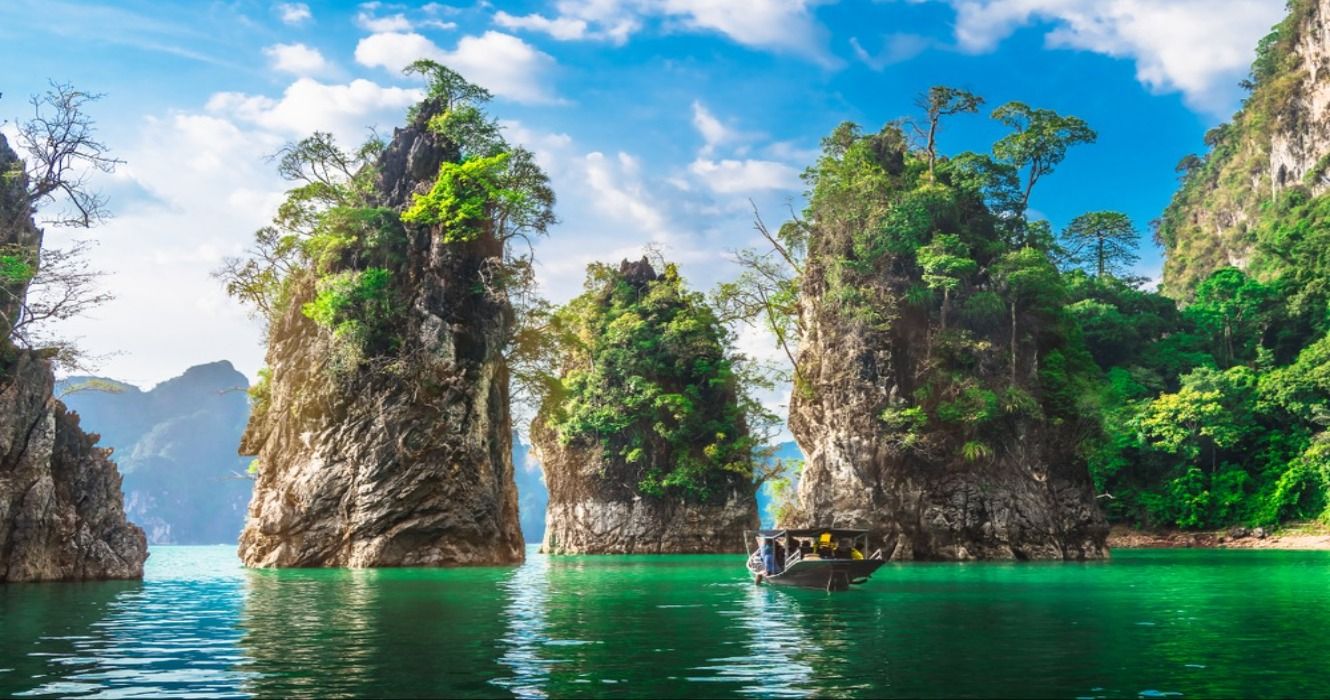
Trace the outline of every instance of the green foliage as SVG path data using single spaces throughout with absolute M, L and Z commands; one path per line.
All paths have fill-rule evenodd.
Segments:
M 1139 234 L 1128 217 L 1118 212 L 1101 211 L 1087 213 L 1076 217 L 1062 234 L 1067 260 L 1071 265 L 1091 270 L 1099 277 L 1110 275 L 1119 275 L 1139 259 L 1135 252 L 1139 244 Z
M 472 241 L 480 235 L 492 200 L 506 198 L 521 198 L 521 193 L 499 187 L 499 178 L 510 157 L 506 152 L 489 157 L 479 157 L 460 163 L 443 163 L 433 186 L 429 193 L 415 195 L 412 204 L 402 215 L 402 220 L 410 224 L 440 226 L 442 241 L 450 243 Z
M 33 278 L 36 272 L 35 268 L 26 256 L 20 255 L 0 254 L 0 284 L 25 284 Z
M 395 334 L 395 322 L 403 310 L 395 298 L 391 271 L 381 268 L 369 268 L 364 270 L 338 272 L 318 279 L 316 297 L 301 308 L 303 314 L 321 326 L 330 330 L 342 354 L 339 358 L 344 368 L 354 366 L 363 356 L 393 351 L 400 342 Z
M 1041 178 L 1051 173 L 1065 158 L 1068 150 L 1072 145 L 1094 143 L 1098 135 L 1081 118 L 1060 115 L 1050 110 L 1033 108 L 1021 102 L 1010 102 L 997 108 L 992 117 L 1010 128 L 1014 131 L 994 144 L 993 151 L 998 160 L 1009 164 L 1017 170 L 1025 172 L 1025 187 L 1016 213 L 1023 215 L 1028 205 L 1032 189 Z
M 247 393 L 250 400 L 252 414 L 259 415 L 266 413 L 271 401 L 271 385 L 272 373 L 270 368 L 265 367 L 258 370 L 258 380 L 255 384 L 248 388 Z
M 687 291 L 674 265 L 666 265 L 660 276 L 644 276 L 645 261 L 616 270 L 595 263 L 588 269 L 587 291 L 554 314 L 553 330 L 559 339 L 563 368 L 546 397 L 539 416 L 566 443 L 594 444 L 624 464 L 637 493 L 653 496 L 676 495 L 703 501 L 723 491 L 720 486 L 753 479 L 754 450 L 759 446 L 748 430 L 752 407 L 743 399 L 739 382 L 741 371 L 727 352 L 728 335 L 701 295 Z

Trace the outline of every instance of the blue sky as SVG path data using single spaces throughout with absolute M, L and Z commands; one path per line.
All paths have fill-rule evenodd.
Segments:
M 701 289 L 733 274 L 725 251 L 753 243 L 749 198 L 772 224 L 801 199 L 797 173 L 814 158 L 819 138 L 845 119 L 870 129 L 913 112 L 913 97 L 934 83 L 966 87 L 996 105 L 1014 99 L 1083 117 L 1101 134 L 1097 145 L 1079 147 L 1036 192 L 1032 206 L 1059 227 L 1085 210 L 1114 209 L 1128 213 L 1145 232 L 1177 186 L 1173 167 L 1184 154 L 1202 151 L 1202 134 L 1234 111 L 1255 42 L 1283 15 L 1283 0 L 746 0 L 545 0 L 495 3 L 191 2 L 8 0 L 0 5 L 0 118 L 23 118 L 26 96 L 42 90 L 49 77 L 108 95 L 92 108 L 104 138 L 127 164 L 101 183 L 117 216 L 90 235 L 100 241 L 92 255 L 116 301 L 58 330 L 103 355 L 102 373 L 148 386 L 197 363 L 228 358 L 251 377 L 262 364 L 261 328 L 225 296 L 209 274 L 224 256 L 238 254 L 279 203 L 283 187 L 264 156 L 318 128 L 350 143 L 374 126 L 389 134 L 421 87 L 397 69 L 421 55 L 443 61 L 496 93 L 491 111 L 506 124 L 509 139 L 535 150 L 555 182 L 562 222 L 537 248 L 542 285 L 559 302 L 578 292 L 585 263 L 634 255 L 653 242 Z M 1003 132 L 985 115 L 955 118 L 940 137 L 943 151 L 984 150 Z M 1147 236 L 1139 273 L 1154 277 L 1161 263 Z M 763 338 L 747 332 L 740 344 L 751 352 L 767 351 Z M 55 230 L 50 237 L 58 246 L 72 234 Z

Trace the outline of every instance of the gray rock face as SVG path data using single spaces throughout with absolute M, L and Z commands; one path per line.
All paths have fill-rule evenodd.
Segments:
M 1162 230 L 1166 251 L 1162 289 L 1178 298 L 1189 298 L 1192 286 L 1225 265 L 1246 269 L 1260 253 L 1255 247 L 1255 233 L 1265 202 L 1279 199 L 1288 188 L 1304 187 L 1315 196 L 1330 190 L 1330 172 L 1325 159 L 1330 157 L 1330 24 L 1330 0 L 1300 0 L 1289 5 L 1294 20 L 1285 27 L 1291 53 L 1277 76 L 1271 76 L 1257 88 L 1219 136 L 1223 145 L 1206 157 L 1213 164 L 1204 170 L 1209 173 L 1175 200 L 1166 213 Z
M 871 529 L 873 544 L 894 560 L 1043 559 L 1089 559 L 1107 556 L 1107 526 L 1096 506 L 1085 461 L 1075 455 L 1076 440 L 1072 432 L 1030 422 L 995 450 L 995 459 L 980 463 L 965 462 L 958 454 L 940 454 L 930 458 L 899 448 L 886 425 L 877 416 L 892 396 L 903 393 L 895 377 L 910 373 L 909 363 L 920 360 L 901 349 L 910 346 L 908 324 L 899 324 L 901 337 L 853 333 L 814 303 L 804 303 L 806 328 L 799 360 L 810 390 L 793 393 L 789 427 L 807 456 L 798 487 L 796 516 L 780 525 L 862 527 Z
M 38 581 L 141 578 L 148 549 L 143 531 L 126 520 L 121 493 L 121 478 L 105 449 L 96 447 L 97 436 L 84 433 L 79 426 L 79 418 L 52 396 L 54 379 L 48 363 L 34 352 L 18 351 L 12 366 L 2 376 L 0 390 L 0 581 Z
M 10 340 L 13 319 L 27 288 L 26 280 L 0 288 L 0 582 L 141 578 L 147 553 L 144 532 L 126 521 L 121 494 L 121 479 L 106 450 L 96 447 L 97 436 L 83 433 L 78 417 L 53 398 L 54 378 L 49 362 L 37 351 L 16 348 Z M 32 220 L 25 193 L 26 184 L 22 177 L 0 178 L 0 255 L 34 257 L 41 244 L 41 233 Z M 0 135 L 0 173 L 21 172 L 21 163 Z
M 542 552 L 558 554 L 713 553 L 745 551 L 743 531 L 756 529 L 758 522 L 753 484 L 737 485 L 728 492 L 701 504 L 676 498 L 638 496 L 612 476 L 627 471 L 622 464 L 604 464 L 604 456 L 598 447 L 561 445 L 554 433 L 535 425 L 531 436 L 546 476 L 549 498 Z
M 679 456 L 666 441 L 643 439 L 646 448 L 637 465 L 631 464 L 621 453 L 596 440 L 580 437 L 564 441 L 542 415 L 531 424 L 531 439 L 545 475 L 548 503 L 542 552 L 557 554 L 704 553 L 745 551 L 744 531 L 758 528 L 755 485 L 749 476 L 724 472 L 708 498 L 698 499 L 670 491 L 660 495 L 639 492 L 641 464 L 673 465 Z M 682 392 L 681 381 L 706 382 L 674 373 L 673 366 L 716 361 L 720 351 L 704 360 L 674 351 L 663 351 L 655 366 L 641 365 L 625 371 L 621 365 L 614 372 Z M 639 299 L 654 294 L 651 285 L 664 280 L 645 258 L 620 263 L 617 279 L 632 288 Z M 709 390 L 700 401 L 712 409 L 737 405 L 733 388 Z M 654 434 L 654 428 L 637 422 L 625 432 Z M 564 371 L 586 360 L 566 355 Z M 665 325 L 647 325 L 652 335 L 665 335 Z M 702 445 L 710 435 L 692 435 Z M 660 301 L 665 308 L 686 308 L 680 300 L 675 307 Z M 631 410 L 610 403 L 609 410 Z M 647 324 L 663 324 L 659 316 Z M 592 303 L 608 303 L 603 297 Z
M 503 252 L 500 242 L 487 235 L 472 243 L 442 245 L 430 231 L 413 231 L 409 237 L 404 263 L 392 272 L 413 294 L 401 334 L 407 339 L 400 353 L 340 374 L 334 371 L 329 336 L 299 310 L 314 295 L 312 280 L 300 280 L 285 314 L 271 323 L 267 360 L 272 380 L 267 408 L 252 415 L 240 451 L 259 457 L 258 477 L 238 552 L 246 565 L 257 567 L 343 566 L 348 567 L 431 566 L 520 562 L 524 556 L 512 462 L 507 368 L 500 351 L 513 314 L 506 299 L 487 291 L 480 278 L 488 262 Z M 398 130 L 380 162 L 379 194 L 383 205 L 401 210 L 417 187 L 430 184 L 449 149 L 424 127 L 433 110 L 426 104 L 409 127 Z

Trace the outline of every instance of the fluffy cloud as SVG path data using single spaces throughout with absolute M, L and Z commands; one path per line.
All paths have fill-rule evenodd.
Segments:
M 375 34 L 359 40 L 354 53 L 357 62 L 368 67 L 379 67 L 395 73 L 399 72 L 413 61 L 420 59 L 430 59 L 442 62 L 446 57 L 446 52 L 429 39 L 417 33 L 399 33 L 394 32 Z
M 97 244 L 90 258 L 95 267 L 109 272 L 104 285 L 115 293 L 115 299 L 91 314 L 71 320 L 57 330 L 63 336 L 81 338 L 91 354 L 109 354 L 97 371 L 146 386 L 182 371 L 188 364 L 228 358 L 252 378 L 262 363 L 261 329 L 210 275 L 220 264 L 223 256 L 239 254 L 274 211 L 286 187 L 266 159 L 285 139 L 261 130 L 245 128 L 219 115 L 181 113 L 145 119 L 136 137 L 116 152 L 129 163 L 112 178 L 128 177 L 153 194 L 153 206 L 136 206 L 118 196 L 118 188 L 106 189 L 116 216 L 96 231 Z M 63 245 L 68 232 L 54 229 L 47 237 L 53 245 Z
M 365 10 L 357 14 L 355 21 L 356 25 L 362 29 L 372 32 L 403 32 L 410 31 L 413 27 L 412 23 L 401 13 L 381 17 L 373 14 L 371 10 Z
M 748 0 L 744 2 L 716 2 L 712 0 L 560 0 L 556 5 L 557 15 L 551 18 L 538 14 L 517 17 L 501 12 L 495 18 L 502 26 L 543 32 L 559 39 L 597 39 L 622 44 L 650 19 L 664 20 L 668 25 L 688 30 L 718 32 L 745 46 L 800 55 L 826 65 L 833 65 L 837 61 L 825 51 L 826 30 L 814 20 L 810 11 L 813 0 Z
M 452 51 L 444 50 L 422 35 L 415 33 L 378 33 L 360 40 L 355 51 L 356 62 L 369 67 L 380 67 L 395 73 L 419 58 L 432 59 L 449 66 L 470 80 L 488 89 L 496 95 L 524 103 L 555 103 L 559 101 L 547 90 L 548 74 L 555 64 L 554 59 L 514 36 L 496 31 L 488 31 L 481 35 L 463 37 Z
M 285 24 L 293 26 L 297 26 L 312 19 L 312 14 L 308 5 L 304 3 L 290 3 L 284 2 L 275 4 L 273 8 L 279 19 Z
M 495 23 L 505 28 L 530 30 L 544 33 L 558 40 L 577 40 L 587 38 L 588 25 L 585 20 L 565 17 L 558 17 L 551 19 L 538 14 L 531 14 L 523 16 L 515 16 L 503 11 L 498 11 L 494 17 Z
M 381 86 L 365 79 L 356 79 L 347 84 L 325 84 L 303 76 L 287 87 L 280 99 L 265 96 L 231 92 L 217 93 L 210 98 L 206 107 L 209 112 L 244 123 L 249 123 L 288 138 L 300 138 L 317 130 L 330 132 L 342 143 L 357 144 L 365 138 L 367 128 L 379 123 L 397 123 L 407 107 L 422 98 L 420 90 Z
M 770 190 L 796 191 L 801 187 L 798 170 L 786 164 L 773 161 L 752 159 L 738 160 L 727 159 L 716 161 L 699 157 L 689 166 L 689 170 L 714 192 L 722 194 L 732 194 Z
M 318 50 L 299 43 L 293 44 L 278 44 L 264 48 L 264 53 L 269 59 L 272 67 L 276 70 L 299 76 L 308 76 L 320 74 L 330 67 L 328 62 Z
M 1233 107 L 1234 85 L 1249 67 L 1256 42 L 1285 14 L 1284 0 L 945 0 L 957 10 L 956 37 L 961 49 L 976 52 L 989 51 L 1018 28 L 1039 21 L 1053 24 L 1045 39 L 1050 46 L 1086 50 L 1136 61 L 1138 79 L 1155 91 L 1180 91 L 1192 107 L 1220 115 Z

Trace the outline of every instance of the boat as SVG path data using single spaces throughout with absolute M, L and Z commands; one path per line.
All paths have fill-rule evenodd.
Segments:
M 757 585 L 764 584 L 824 589 L 828 591 L 843 591 L 867 581 L 872 574 L 885 563 L 881 548 L 867 556 L 868 532 L 864 530 L 837 528 L 802 528 L 746 531 L 745 538 L 749 551 L 747 567 Z

